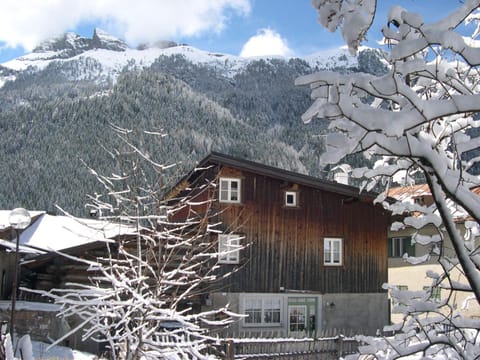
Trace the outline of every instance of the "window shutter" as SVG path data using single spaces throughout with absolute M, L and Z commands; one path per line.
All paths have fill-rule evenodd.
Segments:
M 388 257 L 393 257 L 393 243 L 392 245 L 393 241 L 392 238 L 388 238 L 388 244 L 387 249 Z
M 405 240 L 405 249 L 408 255 L 411 256 L 415 256 L 415 246 L 416 245 L 412 244 L 412 237 L 406 237 Z

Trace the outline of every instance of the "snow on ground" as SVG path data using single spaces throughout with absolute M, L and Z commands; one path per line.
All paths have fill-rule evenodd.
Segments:
M 70 348 L 62 346 L 55 346 L 48 350 L 49 344 L 44 343 L 42 342 L 32 341 L 32 345 L 33 355 L 35 359 L 42 360 L 65 360 L 89 360 L 98 359 L 98 357 L 92 354 L 75 350 L 73 350 Z

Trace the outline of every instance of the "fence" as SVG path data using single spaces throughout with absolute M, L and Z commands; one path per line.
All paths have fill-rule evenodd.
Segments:
M 319 338 L 303 338 L 299 339 L 293 338 L 257 337 L 248 337 L 246 333 L 245 336 L 227 339 L 224 343 L 225 349 L 226 359 L 230 360 L 237 359 L 281 359 L 285 360 L 290 359 L 338 359 L 339 357 L 358 352 L 359 342 L 352 337 L 343 336 L 337 329 L 332 329 L 321 333 Z
M 230 360 L 251 359 L 312 360 L 316 359 L 331 360 L 337 359 L 346 355 L 358 352 L 358 348 L 361 344 L 353 337 L 343 335 L 341 331 L 334 329 L 322 332 L 318 338 L 284 338 L 274 337 L 275 333 L 269 333 L 255 334 L 256 337 L 252 337 L 252 334 L 245 333 L 226 340 L 219 340 L 216 346 L 211 347 L 208 352 L 213 355 L 216 355 L 223 359 Z M 0 332 L 0 360 L 13 360 L 13 349 L 9 334 L 3 335 L 3 337 Z M 19 348 L 22 359 L 32 359 L 30 338 L 27 334 L 19 340 Z M 223 346 L 223 350 L 218 348 L 219 341 Z M 169 342 L 173 340 L 165 338 L 164 342 Z M 174 341 L 179 341 L 176 337 Z

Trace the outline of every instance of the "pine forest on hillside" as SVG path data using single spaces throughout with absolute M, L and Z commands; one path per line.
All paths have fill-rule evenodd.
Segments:
M 251 62 L 242 70 L 231 76 L 226 76 L 212 66 L 193 63 L 181 55 L 160 56 L 151 66 L 142 69 L 126 67 L 117 78 L 100 78 L 102 64 L 87 57 L 81 57 L 74 61 L 53 61 L 43 70 L 28 69 L 17 74 L 15 81 L 6 82 L 0 90 L 0 153 L 4 154 L 0 166 L 1 180 L 0 207 L 6 209 L 22 206 L 27 208 L 56 212 L 55 204 L 77 216 L 86 216 L 85 204 L 88 194 L 93 194 L 99 183 L 88 173 L 86 165 L 103 174 L 115 173 L 121 166 L 113 162 L 109 154 L 123 144 L 111 127 L 133 130 L 126 137 L 137 147 L 162 163 L 178 164 L 163 176 L 166 187 L 190 170 L 197 162 L 212 150 L 315 176 L 326 177 L 326 172 L 318 167 L 318 158 L 322 150 L 322 136 L 327 130 L 323 122 L 303 124 L 300 118 L 311 102 L 309 88 L 295 86 L 294 81 L 298 76 L 314 72 L 312 66 L 302 59 L 259 59 Z M 368 50 L 361 53 L 356 67 L 339 66 L 336 70 L 342 72 L 360 71 L 381 74 L 385 69 L 375 52 Z M 162 132 L 166 134 L 161 140 L 147 132 Z

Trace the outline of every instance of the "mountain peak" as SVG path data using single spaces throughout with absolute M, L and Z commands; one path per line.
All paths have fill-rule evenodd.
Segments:
M 52 52 L 57 52 L 59 58 L 66 58 L 71 57 L 92 49 L 105 49 L 115 51 L 124 51 L 129 48 L 126 43 L 103 30 L 96 28 L 91 39 L 84 37 L 72 32 L 68 32 L 62 35 L 51 38 L 44 41 L 32 51 L 35 53 Z
M 88 50 L 90 47 L 90 40 L 72 32 L 69 32 L 62 35 L 48 39 L 44 41 L 33 50 L 33 52 L 38 53 L 51 51 L 60 52 L 75 53 L 79 53 Z
M 122 40 L 117 38 L 103 30 L 95 27 L 92 40 L 92 47 L 99 49 L 105 49 L 115 51 L 124 51 L 128 49 L 128 45 Z

